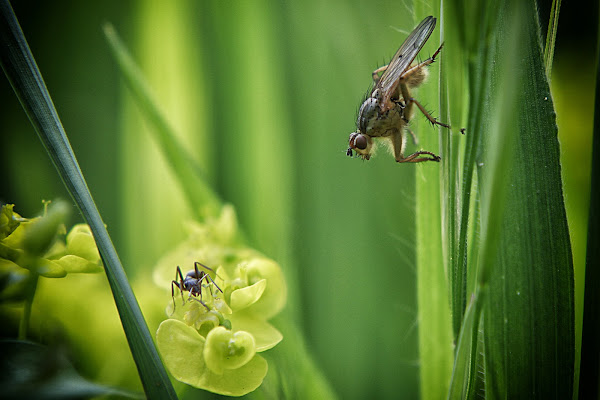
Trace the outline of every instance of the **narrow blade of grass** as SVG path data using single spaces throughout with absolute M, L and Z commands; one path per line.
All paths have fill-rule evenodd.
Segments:
M 459 335 L 469 293 L 474 293 L 475 287 L 467 285 L 468 276 L 473 276 L 473 263 L 467 256 L 467 252 L 478 253 L 478 240 L 469 240 L 469 231 L 478 221 L 470 219 L 471 215 L 479 215 L 477 210 L 474 214 L 470 209 L 476 193 L 472 190 L 477 187 L 476 178 L 476 159 L 481 150 L 482 122 L 482 105 L 487 94 L 490 76 L 489 72 L 490 58 L 489 48 L 493 30 L 496 24 L 499 4 L 495 3 L 465 8 L 462 2 L 456 1 L 446 7 L 445 12 L 448 16 L 446 31 L 450 33 L 458 31 L 452 35 L 460 40 L 461 51 L 464 62 L 454 60 L 454 68 L 465 68 L 467 77 L 466 82 L 468 93 L 468 105 L 462 104 L 467 111 L 464 153 L 462 159 L 461 192 L 457 206 L 458 212 L 453 209 L 444 210 L 449 215 L 454 215 L 459 220 L 458 235 L 453 245 L 458 247 L 451 253 L 455 256 L 451 259 L 449 277 L 451 287 L 452 325 L 455 338 Z M 463 21 L 481 18 L 481 23 L 474 27 Z M 457 74 L 449 68 L 448 76 Z M 451 190 L 460 190 L 455 186 L 447 188 Z M 449 98 L 449 102 L 455 103 L 454 98 Z M 452 191 L 448 196 L 457 196 Z M 458 164 L 453 167 L 459 169 Z M 453 44 L 449 43 L 450 49 Z
M 453 341 L 450 316 L 449 295 L 446 276 L 444 243 L 442 225 L 442 196 L 444 173 L 440 167 L 447 164 L 445 153 L 439 153 L 445 148 L 439 145 L 440 141 L 447 141 L 451 133 L 444 129 L 432 128 L 430 124 L 425 122 L 423 117 L 416 114 L 412 121 L 419 136 L 419 147 L 433 152 L 442 156 L 442 163 L 423 163 L 415 166 L 416 186 L 417 280 L 421 398 L 434 399 L 444 398 L 447 394 L 453 365 Z M 440 64 L 445 64 L 445 50 L 443 50 L 439 62 L 433 65 L 429 79 L 418 91 L 419 99 L 427 104 L 436 104 L 440 95 L 439 86 Z M 436 29 L 420 54 L 432 54 L 440 43 L 442 24 L 438 18 Z M 416 25 L 426 15 L 439 16 L 439 9 L 432 8 L 421 3 L 415 4 Z
M 579 399 L 599 399 L 600 363 L 600 312 L 600 275 L 600 232 L 600 212 L 598 208 L 600 201 L 600 41 L 598 41 L 597 62 L 594 121 L 591 182 L 586 261 L 584 299 L 584 310 L 579 380 Z M 597 36 L 600 38 L 600 28 Z
M 470 304 L 465 313 L 461 331 L 458 340 L 457 349 L 449 392 L 448 399 L 457 399 L 472 398 L 468 393 L 473 393 L 476 386 L 474 382 L 477 377 L 476 368 L 476 362 L 479 354 L 477 346 L 480 342 L 478 338 L 479 329 L 481 317 L 481 304 L 482 306 L 481 292 Z
M 220 199 L 206 182 L 200 169 L 189 153 L 177 139 L 171 127 L 158 106 L 144 77 L 120 39 L 112 24 L 104 24 L 104 31 L 111 50 L 116 60 L 126 84 L 153 128 L 152 131 L 162 150 L 164 155 L 172 166 L 176 174 L 190 206 L 200 220 L 209 215 L 216 215 L 221 203 Z
M 552 5 L 546 38 L 545 48 L 544 53 L 544 63 L 548 80 L 550 80 L 552 69 L 555 45 L 558 27 L 558 20 L 560 8 L 561 0 L 553 0 Z
M 66 187 L 78 206 L 85 220 L 90 226 L 96 240 L 105 268 L 106 273 L 132 354 L 137 366 L 146 394 L 149 398 L 177 398 L 157 352 L 138 304 L 134 296 L 120 261 L 103 222 L 95 205 L 42 77 L 12 9 L 7 0 L 1 0 L 0 5 L 0 37 L 1 43 L 0 54 L 2 67 L 29 118 L 59 173 Z

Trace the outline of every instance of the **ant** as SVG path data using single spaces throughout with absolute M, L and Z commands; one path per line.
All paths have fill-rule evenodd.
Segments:
M 210 309 L 202 300 L 202 282 L 205 282 L 212 294 L 212 289 L 209 283 L 212 283 L 222 294 L 223 292 L 214 281 L 210 274 L 203 270 L 199 270 L 199 266 L 208 271 L 214 272 L 214 270 L 197 261 L 194 264 L 194 270 L 189 271 L 184 278 L 179 265 L 177 268 L 175 279 L 171 282 L 173 305 L 175 310 L 175 302 L 174 298 L 175 294 L 175 287 L 177 287 L 180 291 L 183 302 L 184 305 L 185 303 L 183 296 L 184 291 L 189 293 L 188 299 L 193 299 L 199 302 L 208 310 Z

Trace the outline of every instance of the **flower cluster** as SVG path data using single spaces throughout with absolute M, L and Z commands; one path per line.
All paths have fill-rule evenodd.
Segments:
M 0 210 L 0 267 L 3 274 L 25 274 L 32 273 L 51 278 L 60 278 L 65 276 L 69 273 L 86 273 L 103 271 L 101 261 L 95 242 L 88 225 L 84 224 L 75 225 L 67 234 L 64 224 L 69 208 L 65 202 L 58 201 L 49 206 L 44 216 L 30 219 L 24 218 L 13 211 L 14 205 L 5 205 Z
M 160 261 L 154 273 L 155 281 L 164 287 L 169 287 L 173 296 L 167 308 L 167 314 L 170 318 L 162 322 L 157 331 L 157 344 L 166 366 L 176 379 L 195 387 L 230 396 L 241 396 L 254 390 L 262 383 L 268 368 L 266 360 L 257 354 L 272 348 L 282 340 L 282 334 L 269 323 L 268 319 L 280 312 L 286 302 L 287 290 L 281 269 L 277 263 L 242 245 L 239 237 L 234 213 L 231 207 L 225 206 L 219 218 L 200 224 L 190 224 L 190 235 L 184 242 Z M 180 272 L 174 273 L 178 265 L 196 266 L 186 275 Z

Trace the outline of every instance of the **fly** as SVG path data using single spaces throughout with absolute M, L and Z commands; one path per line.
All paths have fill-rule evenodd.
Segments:
M 388 65 L 375 70 L 372 74 L 375 84 L 369 96 L 360 107 L 357 122 L 357 131 L 350 134 L 347 155 L 352 156 L 354 150 L 361 159 L 370 160 L 373 148 L 373 138 L 384 138 L 390 141 L 396 161 L 400 163 L 409 162 L 414 163 L 428 161 L 440 161 L 440 157 L 429 151 L 418 151 L 407 156 L 404 155 L 406 140 L 405 131 L 412 116 L 414 104 L 432 124 L 450 128 L 450 126 L 438 121 L 426 111 L 424 107 L 411 95 L 410 90 L 417 87 L 425 81 L 428 72 L 426 67 L 434 62 L 436 57 L 441 51 L 443 43 L 431 57 L 415 65 L 411 64 L 429 38 L 436 25 L 436 18 L 428 16 L 412 31 L 396 53 Z M 416 141 L 414 134 L 409 130 L 411 134 Z

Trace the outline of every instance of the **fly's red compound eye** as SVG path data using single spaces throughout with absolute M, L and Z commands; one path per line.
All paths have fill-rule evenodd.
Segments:
M 360 134 L 358 134 L 354 139 L 354 147 L 360 150 L 365 150 L 367 147 L 368 143 L 367 139 L 364 135 Z

